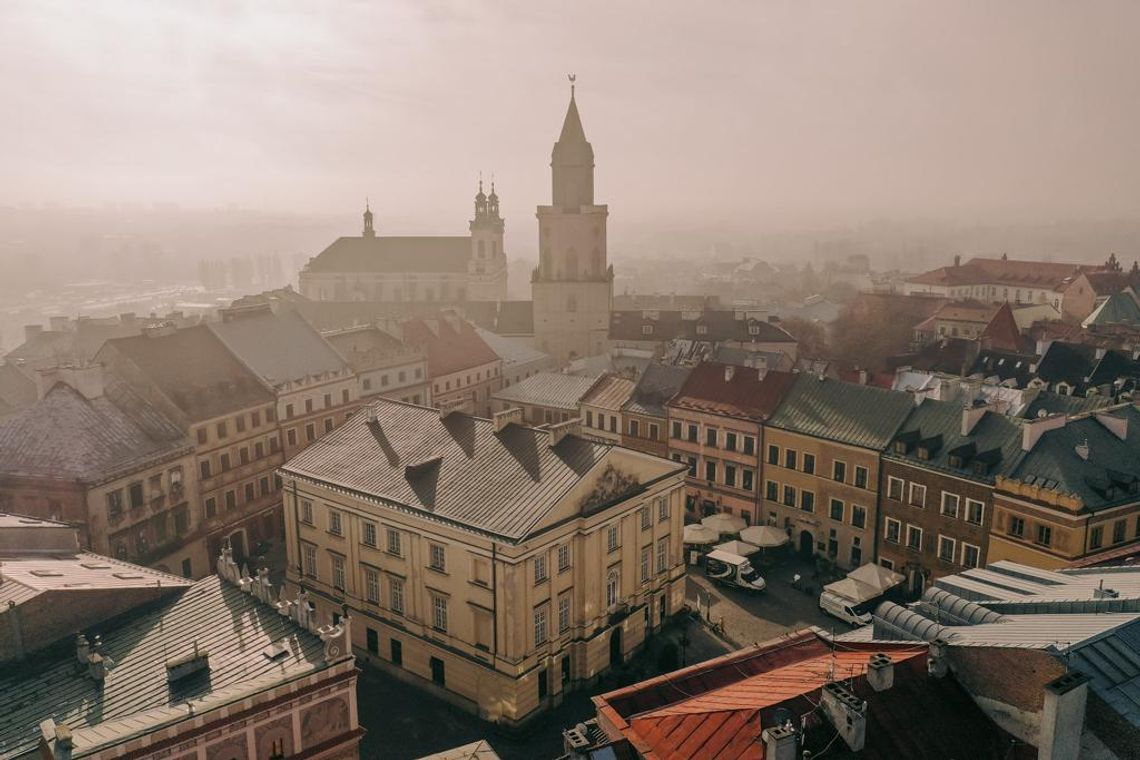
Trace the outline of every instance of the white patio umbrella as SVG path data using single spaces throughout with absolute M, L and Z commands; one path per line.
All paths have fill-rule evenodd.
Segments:
M 699 524 L 685 525 L 683 531 L 683 543 L 688 544 L 693 544 L 706 545 L 715 543 L 720 540 L 720 534 L 715 530 Z
M 762 548 L 775 548 L 788 543 L 789 537 L 784 530 L 772 526 L 758 525 L 745 528 L 740 534 L 741 540 Z
M 736 534 L 746 527 L 747 523 L 743 519 L 727 513 L 717 513 L 704 517 L 701 521 L 702 525 L 717 531 L 721 534 Z
M 748 557 L 760 550 L 758 546 L 739 540 L 731 540 L 714 547 L 714 550 L 726 552 L 741 557 Z

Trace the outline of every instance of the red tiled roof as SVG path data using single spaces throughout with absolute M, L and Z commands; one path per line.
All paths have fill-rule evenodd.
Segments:
M 943 267 L 909 278 L 907 282 L 917 284 L 952 286 L 990 284 L 999 284 L 1017 287 L 1033 287 L 1057 290 L 1083 271 L 1094 271 L 1099 267 L 1069 263 L 981 258 L 976 257 L 958 266 Z
M 711 362 L 704 362 L 693 369 L 683 386 L 667 405 L 671 407 L 758 420 L 765 420 L 772 414 L 795 379 L 795 373 L 769 370 L 761 377 L 761 371 L 754 368 Z
M 836 733 L 818 709 L 823 684 L 839 679 L 859 698 L 867 702 L 866 744 L 859 756 L 865 760 L 931 760 L 948 757 L 993 758 L 1034 758 L 1037 751 L 1024 745 L 1013 748 L 1011 737 L 991 722 L 953 677 L 933 678 L 926 673 L 927 648 L 908 644 L 833 645 L 810 629 L 746 649 L 594 698 L 599 720 L 611 739 L 624 738 L 648 760 L 764 759 L 766 749 L 760 740 L 761 730 L 790 718 L 800 731 L 801 748 L 818 753 L 832 742 Z M 865 680 L 868 659 L 873 652 L 886 652 L 894 662 L 894 684 L 888 689 L 876 693 Z M 845 745 L 835 749 L 836 756 L 851 756 Z
M 424 349 L 427 355 L 430 376 L 434 378 L 496 361 L 499 357 L 494 351 L 478 334 L 474 327 L 468 322 L 448 315 L 438 318 L 409 320 L 402 325 L 405 340 Z

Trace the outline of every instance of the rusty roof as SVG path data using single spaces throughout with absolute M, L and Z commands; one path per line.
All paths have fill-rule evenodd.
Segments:
M 795 381 L 796 377 L 794 373 L 764 370 L 714 362 L 703 362 L 691 371 L 684 384 L 667 406 L 675 408 L 762 421 L 771 416 Z

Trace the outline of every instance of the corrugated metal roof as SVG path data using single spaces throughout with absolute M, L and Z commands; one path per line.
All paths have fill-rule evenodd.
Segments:
M 581 403 L 607 410 L 617 411 L 621 409 L 630 396 L 634 387 L 634 382 L 627 378 L 612 374 L 602 377 L 581 399 Z
M 129 729 L 130 722 L 119 722 L 146 711 L 177 706 L 188 698 L 170 690 L 167 679 L 166 659 L 190 652 L 195 642 L 209 654 L 209 681 L 192 695 L 196 701 L 260 679 L 281 681 L 324 668 L 322 642 L 252 596 L 214 576 L 200 581 L 179 595 L 116 620 L 87 634 L 101 635 L 104 655 L 112 661 L 102 686 L 76 669 L 74 640 L 67 639 L 27 661 L 0 667 L 0 757 L 14 757 L 33 750 L 40 738 L 39 723 L 48 717 L 77 731 L 116 720 L 107 738 Z M 289 654 L 271 661 L 261 650 L 279 640 L 289 646 Z
M 598 376 L 580 376 L 549 372 L 540 372 L 513 385 L 495 392 L 493 398 L 501 401 L 560 409 L 577 412 L 579 402 L 598 380 Z
M 886 447 L 915 405 L 909 394 L 855 384 L 813 375 L 800 374 L 767 424 L 774 427 L 860 447 L 880 450 Z
M 610 446 L 568 435 L 552 448 L 547 431 L 511 424 L 496 434 L 491 421 L 455 412 L 441 419 L 437 410 L 382 399 L 372 403 L 378 422 L 368 422 L 366 413 L 358 413 L 350 421 L 318 441 L 284 465 L 282 472 L 310 479 L 334 488 L 347 489 L 410 509 L 429 519 L 445 520 L 463 529 L 476 530 L 519 541 L 561 500 L 567 491 L 610 454 Z M 438 459 L 438 464 L 410 477 L 407 467 Z M 671 470 L 672 463 L 663 462 L 663 474 Z
M 651 363 L 644 370 L 624 409 L 630 412 L 661 417 L 667 416 L 664 405 L 684 384 L 691 371 L 688 367 Z
M 349 372 L 348 363 L 300 314 L 292 310 L 283 310 L 278 314 L 265 307 L 252 307 L 248 311 L 236 310 L 228 314 L 222 322 L 209 324 L 210 328 L 231 351 L 268 383 L 275 385 L 333 373 Z

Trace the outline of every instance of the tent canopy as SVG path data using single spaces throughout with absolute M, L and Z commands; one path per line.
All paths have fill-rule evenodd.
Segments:
M 684 525 L 683 534 L 683 543 L 688 544 L 712 544 L 720 540 L 720 535 L 718 531 L 699 524 Z
M 759 551 L 759 547 L 743 541 L 733 540 L 717 545 L 714 550 L 728 553 L 743 557 L 747 557 Z
M 733 534 L 738 533 L 745 528 L 747 524 L 742 518 L 726 513 L 716 513 L 705 517 L 701 520 L 701 524 L 707 527 L 714 529 L 723 534 Z
M 788 543 L 789 537 L 784 530 L 771 526 L 750 526 L 740 532 L 740 539 L 762 548 L 774 548 Z
M 848 573 L 847 577 L 824 586 L 823 590 L 835 594 L 857 603 L 861 603 L 875 598 L 905 581 L 905 577 L 874 563 L 868 563 Z

